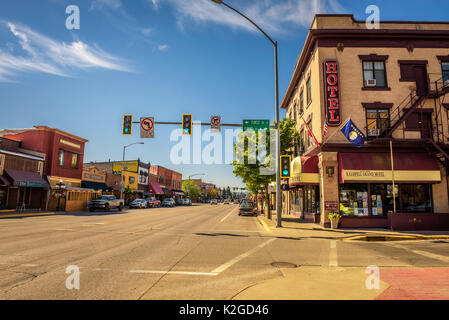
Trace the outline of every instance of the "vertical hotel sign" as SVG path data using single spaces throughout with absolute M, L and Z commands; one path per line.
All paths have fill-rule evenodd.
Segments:
M 326 60 L 323 65 L 325 84 L 326 113 L 326 119 L 328 126 L 334 127 L 336 126 L 340 126 L 341 122 L 341 115 L 340 94 L 339 71 L 339 66 L 337 60 Z

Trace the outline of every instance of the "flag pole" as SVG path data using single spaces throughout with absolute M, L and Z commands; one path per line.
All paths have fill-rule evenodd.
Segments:
M 391 159 L 392 175 L 392 186 L 393 200 L 393 204 L 394 214 L 398 213 L 397 212 L 396 207 L 396 199 L 395 184 L 394 165 L 393 150 L 392 143 L 392 139 L 390 139 L 390 155 Z

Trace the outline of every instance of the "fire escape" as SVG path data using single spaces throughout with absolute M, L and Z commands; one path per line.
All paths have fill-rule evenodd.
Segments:
M 401 126 L 405 127 L 405 122 L 407 118 L 414 113 L 418 113 L 419 123 L 421 127 L 421 139 L 416 139 L 416 142 L 411 139 L 405 139 L 405 132 L 404 139 L 413 142 L 422 143 L 425 149 L 446 168 L 449 175 L 449 110 L 445 108 L 449 103 L 449 80 L 444 81 L 444 77 L 434 81 L 430 81 L 428 87 L 420 92 L 417 90 L 411 92 L 398 106 L 391 110 L 389 126 L 380 130 L 378 137 L 371 141 L 371 143 L 380 142 L 392 138 L 393 132 Z M 434 105 L 430 128 L 425 128 L 423 120 L 423 107 L 427 99 L 433 99 Z M 429 134 L 422 134 L 427 132 Z

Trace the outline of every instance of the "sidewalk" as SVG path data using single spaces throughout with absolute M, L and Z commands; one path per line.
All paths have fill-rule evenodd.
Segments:
M 268 231 L 279 235 L 291 237 L 310 238 L 339 239 L 362 240 L 365 236 L 387 236 L 392 239 L 400 240 L 402 237 L 404 240 L 423 239 L 431 239 L 440 238 L 445 239 L 449 238 L 449 231 L 394 231 L 387 229 L 380 228 L 358 229 L 335 229 L 325 228 L 318 224 L 311 222 L 303 222 L 298 218 L 291 216 L 282 216 L 282 228 L 276 228 L 276 216 L 275 212 L 272 212 L 272 218 L 270 221 L 265 215 L 260 215 L 257 217 L 262 226 Z
M 435 268 L 421 268 L 417 267 L 405 268 L 401 267 L 395 268 L 380 268 L 380 275 L 378 286 L 369 288 L 370 282 L 366 267 L 318 266 L 302 266 L 298 268 L 279 268 L 281 276 L 254 284 L 235 293 L 230 299 L 235 300 L 392 300 L 396 299 L 409 300 L 415 299 L 434 300 L 449 299 L 449 268 L 445 267 Z M 258 216 L 258 220 L 265 230 L 275 236 L 284 237 L 337 240 L 344 241 L 351 237 L 360 236 L 386 235 L 393 237 L 421 236 L 425 238 L 443 237 L 449 240 L 449 232 L 395 232 L 384 229 L 363 229 L 359 230 L 351 229 L 326 229 L 314 223 L 283 221 L 282 228 L 276 228 L 276 218 L 274 213 L 272 221 L 262 215 Z
M 26 210 L 22 212 L 20 212 L 16 210 L 0 210 L 0 219 L 5 218 L 27 217 L 36 216 L 54 215 L 57 214 L 64 214 L 65 212 L 44 211 L 38 210 Z

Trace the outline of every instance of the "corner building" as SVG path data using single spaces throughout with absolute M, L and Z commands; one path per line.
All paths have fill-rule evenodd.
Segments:
M 365 21 L 356 21 L 352 15 L 316 15 L 296 65 L 281 107 L 286 109 L 288 118 L 296 120 L 300 138 L 295 144 L 290 190 L 282 192 L 284 213 L 329 226 L 328 213 L 338 212 L 342 213 L 341 227 L 356 227 L 390 228 L 396 230 L 449 230 L 449 186 L 448 182 L 449 146 L 449 22 L 428 22 L 386 21 L 380 23 L 380 29 L 367 29 Z M 349 142 L 339 130 L 350 118 L 360 131 L 351 133 L 359 135 L 361 131 L 368 139 L 360 149 Z M 304 122 L 310 129 L 321 145 L 316 145 L 309 137 Z M 393 171 L 390 153 L 390 140 L 393 148 Z M 395 181 L 396 197 L 393 201 L 393 176 Z M 393 214 L 394 201 L 397 209 Z

